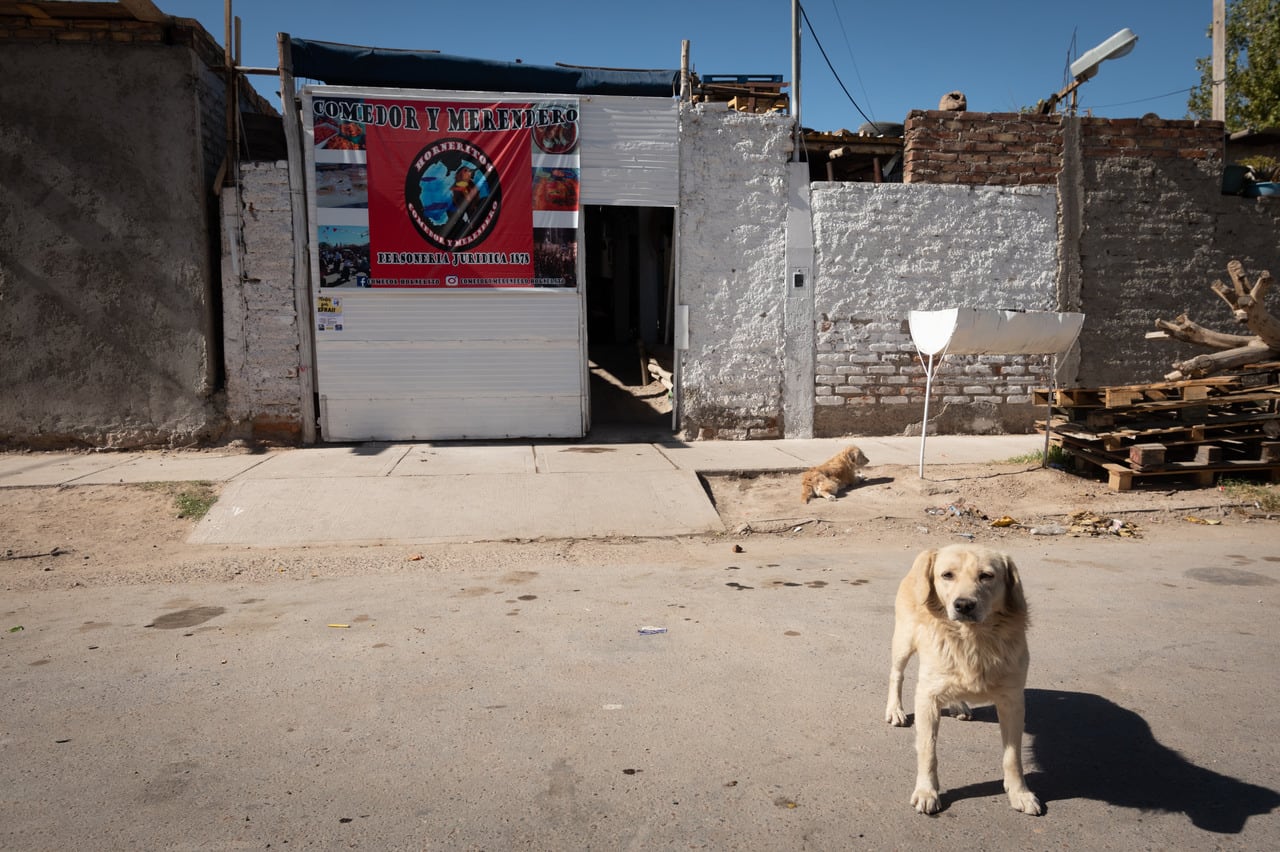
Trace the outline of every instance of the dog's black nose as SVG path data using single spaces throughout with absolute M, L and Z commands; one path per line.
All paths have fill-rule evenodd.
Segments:
M 977 604 L 976 600 L 968 598 L 957 598 L 954 603 L 954 607 L 957 613 L 963 615 L 970 615 L 976 610 Z

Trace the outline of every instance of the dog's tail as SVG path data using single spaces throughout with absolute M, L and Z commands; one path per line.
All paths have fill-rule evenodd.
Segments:
M 801 502 L 807 504 L 815 494 L 812 486 L 809 482 L 805 482 L 802 484 L 801 495 Z

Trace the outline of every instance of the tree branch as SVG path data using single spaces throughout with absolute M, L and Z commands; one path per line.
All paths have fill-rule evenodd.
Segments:
M 1184 313 L 1171 322 L 1157 318 L 1155 325 L 1162 331 L 1149 333 L 1146 338 L 1171 338 L 1220 350 L 1173 363 L 1174 371 L 1164 377 L 1170 381 L 1209 375 L 1260 361 L 1280 359 L 1280 319 L 1268 312 L 1265 303 L 1265 296 L 1271 285 L 1270 271 L 1263 271 L 1251 285 L 1242 263 L 1234 258 L 1226 266 L 1233 285 L 1231 287 L 1216 279 L 1210 288 L 1229 305 L 1237 322 L 1248 327 L 1253 335 L 1229 334 L 1208 329 L 1194 322 Z
M 1167 336 L 1181 341 L 1218 349 L 1228 349 L 1248 345 L 1254 338 L 1247 335 L 1229 334 L 1208 329 L 1194 322 L 1184 313 L 1171 322 L 1159 319 L 1155 323 L 1156 327 L 1164 331 Z
M 1280 320 L 1266 311 L 1265 296 L 1271 285 L 1270 271 L 1263 271 L 1251 287 L 1242 264 L 1237 260 L 1232 260 L 1228 265 L 1228 272 L 1235 288 L 1228 288 L 1221 280 L 1212 283 L 1212 290 L 1229 305 L 1237 322 L 1246 326 L 1269 346 L 1276 348 L 1280 347 Z
M 1199 355 L 1187 360 L 1173 363 L 1174 371 L 1165 376 L 1166 381 L 1177 381 L 1188 378 L 1197 378 L 1244 366 L 1251 363 L 1280 359 L 1280 351 L 1261 344 L 1253 344 L 1232 349 Z

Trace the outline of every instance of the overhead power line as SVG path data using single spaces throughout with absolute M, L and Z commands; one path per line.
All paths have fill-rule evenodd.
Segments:
M 868 109 L 874 117 L 874 109 L 871 104 L 871 100 L 859 70 L 857 61 L 853 54 L 852 47 L 837 4 L 835 0 L 831 0 L 832 8 L 838 22 L 848 55 L 864 99 L 868 102 Z
M 1098 109 L 1129 105 L 1139 103 L 1151 101 L 1191 92 L 1196 87 L 1190 87 L 1159 95 L 1122 102 L 1092 106 L 1091 109 Z
M 833 65 L 821 43 L 802 5 L 799 5 L 801 16 L 820 52 L 840 87 L 850 102 L 861 116 L 869 123 L 875 123 L 862 109 L 849 92 Z

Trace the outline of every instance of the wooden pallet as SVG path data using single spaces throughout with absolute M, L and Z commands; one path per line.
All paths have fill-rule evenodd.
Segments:
M 1102 431 L 1074 422 L 1053 420 L 1052 425 L 1053 435 L 1062 437 L 1072 445 L 1090 447 L 1106 453 L 1125 452 L 1129 446 L 1140 443 L 1191 444 L 1220 441 L 1229 442 L 1261 440 L 1274 440 L 1280 437 L 1280 413 L 1265 417 L 1229 418 L 1207 423 L 1169 424 L 1139 428 L 1114 428 Z M 1043 421 L 1038 421 L 1037 428 L 1043 433 Z
M 1208 441 L 1272 440 L 1280 438 L 1280 413 L 1260 417 L 1256 416 L 1220 419 L 1205 423 L 1174 423 L 1098 430 L 1076 422 L 1053 420 L 1052 425 L 1053 434 L 1067 437 L 1074 443 L 1095 446 L 1108 452 L 1120 451 L 1133 444 L 1154 442 L 1171 443 L 1200 443 Z M 1037 421 L 1037 428 L 1043 433 L 1043 421 Z
M 1188 460 L 1170 460 L 1167 456 L 1168 447 L 1160 444 L 1138 444 L 1130 448 L 1128 456 L 1106 452 L 1092 446 L 1079 444 L 1055 434 L 1051 441 L 1070 452 L 1079 468 L 1091 468 L 1107 475 L 1109 488 L 1118 491 L 1130 491 L 1134 479 L 1155 476 L 1189 476 L 1197 487 L 1210 487 L 1219 474 L 1264 473 L 1274 481 L 1280 481 L 1280 442 L 1262 442 L 1258 456 L 1224 458 L 1222 453 L 1226 448 L 1216 444 L 1185 443 L 1181 448 L 1194 448 L 1196 457 Z M 1241 448 L 1236 448 L 1236 452 L 1246 452 Z
M 1196 422 L 1223 416 L 1247 415 L 1253 413 L 1264 415 L 1274 410 L 1280 399 L 1280 389 L 1266 389 L 1255 392 L 1236 392 L 1228 396 L 1143 402 L 1127 406 L 1086 406 L 1064 405 L 1055 406 L 1054 410 L 1068 420 L 1098 429 L 1129 423 Z
M 1134 478 L 1177 475 L 1191 477 L 1197 487 L 1211 487 L 1219 474 L 1263 473 L 1268 475 L 1272 481 L 1280 481 L 1280 464 L 1265 464 L 1244 461 L 1235 463 L 1227 463 L 1205 466 L 1192 462 L 1175 463 L 1160 469 L 1137 471 L 1118 463 L 1110 463 L 1103 465 L 1108 475 L 1108 487 L 1115 491 L 1127 491 L 1132 489 Z
M 1267 362 L 1235 374 L 1160 383 L 1033 392 L 1036 403 L 1051 406 L 1047 421 L 1055 444 L 1069 451 L 1081 467 L 1090 466 L 1107 475 L 1109 487 L 1120 492 L 1132 489 L 1134 477 L 1182 475 L 1191 477 L 1198 486 L 1211 485 L 1219 473 L 1263 473 L 1280 480 L 1280 362 Z
M 1125 407 L 1146 402 L 1189 402 L 1230 395 L 1236 393 L 1269 389 L 1280 391 L 1280 363 L 1269 362 L 1249 371 L 1228 375 L 1169 382 L 1113 386 L 1098 388 L 1063 388 L 1051 392 L 1047 389 L 1032 389 L 1033 404 L 1040 406 L 1054 405 L 1065 408 L 1106 408 Z

